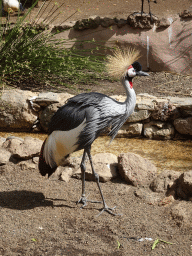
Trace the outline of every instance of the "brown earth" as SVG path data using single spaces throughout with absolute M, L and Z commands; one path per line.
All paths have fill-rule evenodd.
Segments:
M 101 205 L 89 203 L 84 209 L 80 209 L 80 205 L 75 205 L 81 194 L 81 180 L 72 179 L 66 183 L 41 177 L 38 170 L 22 169 L 18 166 L 5 168 L 0 167 L 0 230 L 1 234 L 0 241 L 0 255 L 32 255 L 36 256 L 45 255 L 53 256 L 60 255 L 128 255 L 132 256 L 143 255 L 187 256 L 192 254 L 192 228 L 188 226 L 177 226 L 169 213 L 169 207 L 153 205 L 148 204 L 134 195 L 135 188 L 126 184 L 120 179 L 115 180 L 101 185 L 108 206 L 117 206 L 115 212 L 123 216 L 112 216 L 104 212 L 100 217 L 96 217 Z M 146 92 L 155 95 L 187 96 L 191 96 L 192 86 L 192 78 L 179 75 L 161 72 L 163 73 L 151 73 L 150 77 L 134 79 L 136 93 Z M 70 14 L 78 7 L 81 11 L 73 20 L 92 15 L 115 16 L 126 17 L 130 12 L 139 10 L 141 4 L 139 0 L 135 1 L 114 0 L 110 1 L 95 1 L 65 1 L 65 8 Z M 158 4 L 151 4 L 152 12 L 158 15 L 162 15 L 170 13 L 176 13 L 191 6 L 191 1 L 185 0 L 180 1 L 170 0 L 157 0 Z M 72 93 L 78 93 L 84 91 L 101 91 L 109 95 L 122 93 L 122 87 L 119 82 L 112 83 L 104 81 L 100 84 L 77 87 L 74 91 L 67 90 Z M 86 182 L 86 190 L 90 199 L 99 199 L 98 190 L 94 182 Z M 153 251 L 151 247 L 156 238 L 174 243 L 172 245 L 164 243 L 159 243 Z M 138 238 L 153 238 L 153 241 L 138 242 Z M 38 89 L 33 85 L 33 91 Z M 51 89 L 49 87 L 40 89 Z

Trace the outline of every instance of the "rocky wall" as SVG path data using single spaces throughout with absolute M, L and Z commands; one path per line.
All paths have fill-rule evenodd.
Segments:
M 146 94 L 138 94 L 135 110 L 118 133 L 117 137 L 144 137 L 150 139 L 160 139 L 164 140 L 171 139 L 183 139 L 192 138 L 192 98 L 177 98 L 179 97 L 159 98 Z M 17 90 L 5 90 L 2 95 L 0 101 L 0 131 L 14 131 L 37 132 L 47 132 L 48 128 L 48 124 L 52 116 L 57 110 L 61 106 L 73 95 L 66 93 L 54 93 L 50 92 L 44 93 L 34 93 L 30 91 L 24 91 L 16 89 Z M 124 101 L 126 97 L 115 95 L 117 96 L 111 96 L 118 101 Z
M 106 17 L 93 16 L 88 19 L 84 19 L 77 21 L 66 22 L 61 25 L 55 25 L 51 28 L 53 33 L 60 32 L 54 36 L 57 38 L 70 40 L 68 47 L 74 46 L 80 49 L 86 49 L 93 46 L 89 43 L 85 43 L 85 41 L 93 41 L 102 46 L 112 47 L 117 45 L 121 47 L 128 46 L 134 47 L 140 50 L 142 56 L 140 60 L 145 71 L 147 69 L 155 72 L 158 71 L 171 71 L 177 73 L 187 74 L 192 75 L 192 53 L 191 49 L 192 43 L 192 7 L 186 10 L 177 15 L 164 18 L 159 18 L 155 16 L 151 17 L 146 14 L 134 13 L 128 16 L 127 20 L 125 19 L 110 18 Z

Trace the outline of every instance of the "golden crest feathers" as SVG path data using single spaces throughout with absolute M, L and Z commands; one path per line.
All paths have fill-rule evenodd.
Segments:
M 126 76 L 126 74 L 128 67 L 140 57 L 140 53 L 139 50 L 128 48 L 121 49 L 118 47 L 113 51 L 113 55 L 108 55 L 107 58 L 106 67 L 108 74 L 114 78 L 119 79 L 120 79 Z

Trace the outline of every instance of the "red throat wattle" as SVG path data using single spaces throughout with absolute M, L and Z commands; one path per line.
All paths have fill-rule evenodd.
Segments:
M 129 82 L 131 90 L 133 88 L 133 84 L 130 80 Z

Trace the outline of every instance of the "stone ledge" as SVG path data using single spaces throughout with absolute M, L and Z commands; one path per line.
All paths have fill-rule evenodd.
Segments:
M 117 136 L 122 137 L 143 137 L 153 139 L 160 139 L 164 140 L 171 139 L 185 139 L 192 138 L 192 98 L 180 98 L 176 97 L 162 98 L 146 94 L 138 94 L 137 98 L 135 111 L 133 112 L 119 132 Z M 54 93 L 50 92 L 44 93 L 34 93 L 29 91 L 13 90 L 5 90 L 0 100 L 0 131 L 8 131 L 43 132 L 47 132 L 48 128 L 48 124 L 52 116 L 60 106 L 64 105 L 67 100 L 73 96 L 73 95 L 66 93 Z M 119 101 L 124 101 L 125 97 L 116 95 L 111 97 Z

